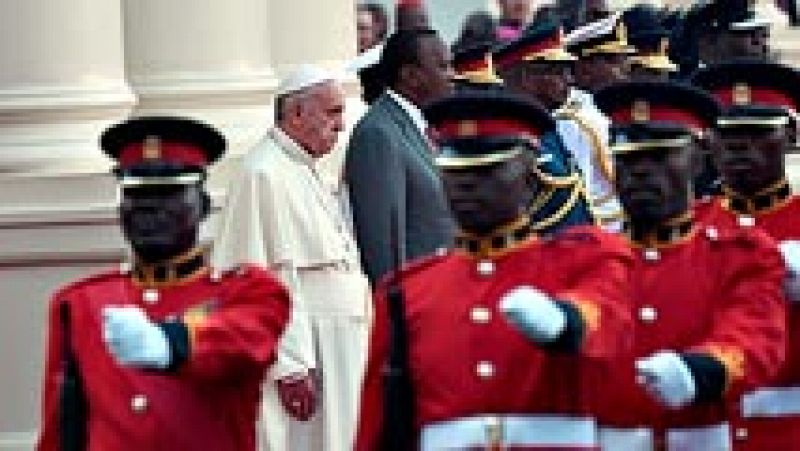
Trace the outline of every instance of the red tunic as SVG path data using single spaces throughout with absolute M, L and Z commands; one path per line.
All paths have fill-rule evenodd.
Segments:
M 635 248 L 638 254 L 635 268 L 632 272 L 635 346 L 632 353 L 623 357 L 614 368 L 611 377 L 614 383 L 603 389 L 598 408 L 601 425 L 619 429 L 649 428 L 656 442 L 664 440 L 667 429 L 700 427 L 723 423 L 727 417 L 725 402 L 694 404 L 678 410 L 671 410 L 661 405 L 638 384 L 635 377 L 634 361 L 662 350 L 671 350 L 681 353 L 697 353 L 713 357 L 725 366 L 729 375 L 729 391 L 761 383 L 776 373 L 784 357 L 785 326 L 783 321 L 784 307 L 781 284 L 784 273 L 782 259 L 771 240 L 765 234 L 753 230 L 694 226 L 684 237 L 652 249 Z
M 618 237 L 606 234 L 593 227 L 577 226 L 551 240 L 533 239 L 490 259 L 480 259 L 459 250 L 411 265 L 399 274 L 404 292 L 409 341 L 408 348 L 412 384 L 415 395 L 414 424 L 418 444 L 420 431 L 427 425 L 482 414 L 558 414 L 586 417 L 588 405 L 581 368 L 591 362 L 603 362 L 628 345 L 630 318 L 627 302 L 627 275 L 632 261 L 630 251 Z M 498 311 L 498 302 L 504 294 L 521 285 L 535 286 L 556 299 L 571 303 L 578 308 L 587 326 L 587 334 L 580 352 L 576 354 L 549 352 L 534 344 L 508 323 Z M 387 358 L 389 342 L 386 289 L 383 283 L 376 292 L 376 316 L 362 400 L 361 418 L 356 450 L 376 451 L 382 425 L 383 381 L 382 370 Z
M 800 306 L 793 304 L 788 306 L 788 320 L 787 361 L 776 380 L 769 382 L 768 390 L 778 388 L 775 404 L 794 403 L 797 414 L 775 414 L 742 421 L 739 408 L 736 408 L 734 425 L 735 441 L 735 449 L 759 451 L 764 450 L 800 450 L 800 395 L 788 396 L 780 394 L 783 389 L 800 393 Z M 710 224 L 729 225 L 743 224 L 747 226 L 752 225 L 765 231 L 778 242 L 785 240 L 800 240 L 800 196 L 794 195 L 774 207 L 753 215 L 740 215 L 727 208 L 725 200 L 720 198 L 698 203 L 695 208 L 698 219 Z
M 88 451 L 142 450 L 155 451 L 196 450 L 232 451 L 251 451 L 255 449 L 255 429 L 261 382 L 269 364 L 275 359 L 275 347 L 289 317 L 288 294 L 278 282 L 264 271 L 253 267 L 243 267 L 214 281 L 205 270 L 192 278 L 157 290 L 157 297 L 147 293 L 127 274 L 109 272 L 70 285 L 56 293 L 52 300 L 44 382 L 42 430 L 37 449 L 41 451 L 60 451 L 59 397 L 64 364 L 62 326 L 58 312 L 62 303 L 69 303 L 71 346 L 83 380 L 88 404 Z M 120 366 L 109 353 L 102 336 L 102 309 L 114 305 L 138 305 L 155 323 L 181 316 L 190 327 L 190 355 L 176 372 L 138 369 Z

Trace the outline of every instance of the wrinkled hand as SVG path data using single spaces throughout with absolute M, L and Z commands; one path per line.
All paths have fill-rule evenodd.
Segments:
M 566 327 L 566 315 L 550 297 L 535 287 L 527 286 L 520 286 L 505 294 L 500 302 L 499 308 L 506 318 L 530 339 L 536 343 L 545 344 L 556 340 Z
M 171 358 L 169 344 L 165 334 L 157 325 L 150 321 L 142 309 L 136 306 L 124 306 L 120 307 L 104 307 L 103 312 L 103 338 L 110 352 L 120 364 L 139 367 L 163 369 L 169 366 Z
M 682 407 L 692 402 L 696 395 L 696 386 L 693 375 L 684 360 L 676 353 L 672 351 L 660 351 L 646 358 L 638 359 L 635 363 L 638 381 L 650 394 L 667 407 L 675 409 Z
M 316 371 L 311 370 L 306 374 L 295 374 L 284 377 L 276 381 L 278 394 L 282 404 L 289 415 L 299 421 L 307 421 L 312 418 L 317 409 L 318 399 L 318 380 Z

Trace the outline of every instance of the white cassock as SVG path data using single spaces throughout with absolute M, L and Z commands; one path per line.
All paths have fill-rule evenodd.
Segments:
M 357 421 L 360 392 L 366 357 L 371 315 L 371 296 L 368 282 L 362 271 L 356 244 L 336 199 L 323 183 L 315 167 L 315 161 L 281 130 L 274 128 L 243 158 L 241 167 L 232 183 L 213 249 L 212 262 L 215 268 L 230 268 L 241 262 L 261 264 L 273 271 L 289 289 L 293 301 L 292 318 L 279 347 L 277 361 L 270 371 L 264 389 L 259 443 L 262 450 L 277 451 L 343 451 L 352 449 Z M 301 373 L 316 367 L 322 375 L 321 404 L 313 419 L 308 422 L 296 421 L 286 414 L 277 394 L 275 380 L 293 373 Z
M 573 88 L 565 105 L 556 112 L 558 132 L 565 146 L 573 155 L 585 179 L 594 214 L 604 229 L 613 232 L 618 232 L 622 230 L 623 211 L 614 187 L 613 162 L 609 148 L 609 131 L 610 121 L 595 105 L 591 94 Z

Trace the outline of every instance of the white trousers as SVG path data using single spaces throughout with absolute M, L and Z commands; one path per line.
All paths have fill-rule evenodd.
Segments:
M 353 449 L 359 410 L 361 386 L 365 369 L 370 324 L 368 318 L 347 316 L 319 316 L 309 315 L 314 338 L 317 368 L 321 375 L 321 394 L 317 411 L 312 419 L 307 422 L 296 421 L 286 413 L 280 401 L 274 380 L 270 377 L 265 384 L 262 402 L 262 418 L 259 430 L 261 451 L 349 451 Z

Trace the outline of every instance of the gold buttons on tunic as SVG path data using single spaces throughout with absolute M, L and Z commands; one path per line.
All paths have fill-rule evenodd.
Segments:
M 738 216 L 738 224 L 743 227 L 751 227 L 755 226 L 755 218 L 751 216 L 742 215 L 744 216 Z
M 705 233 L 708 239 L 712 241 L 716 241 L 719 237 L 719 233 L 717 229 L 714 227 L 708 227 L 705 229 Z
M 483 379 L 488 379 L 493 377 L 495 373 L 494 365 L 490 362 L 486 361 L 480 361 L 476 366 L 476 372 L 477 376 Z
M 149 402 L 148 398 L 144 395 L 139 394 L 132 397 L 130 404 L 131 410 L 135 413 L 142 413 L 147 410 Z
M 159 298 L 159 294 L 157 290 L 153 289 L 145 289 L 142 294 L 142 298 L 145 303 L 150 304 L 154 304 L 158 302 Z
M 646 323 L 650 323 L 654 322 L 657 318 L 658 314 L 657 310 L 651 306 L 644 306 L 639 309 L 639 317 L 641 321 Z
M 488 276 L 493 274 L 495 270 L 495 264 L 491 261 L 485 260 L 479 262 L 477 266 L 477 271 L 480 275 L 484 276 Z
M 491 318 L 491 312 L 488 308 L 484 307 L 475 307 L 471 309 L 470 314 L 471 319 L 474 323 L 481 324 L 485 324 L 489 322 Z
M 660 253 L 657 249 L 647 248 L 649 249 L 645 249 L 643 254 L 646 261 L 658 261 L 660 258 Z
M 747 439 L 749 434 L 747 429 L 742 427 L 740 427 L 735 430 L 735 436 L 736 440 L 743 441 Z

